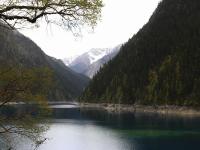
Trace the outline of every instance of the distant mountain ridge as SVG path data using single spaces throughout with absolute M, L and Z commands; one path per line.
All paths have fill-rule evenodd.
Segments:
M 0 61 L 1 65 L 7 66 L 10 65 L 14 67 L 16 66 L 29 67 L 27 68 L 34 67 L 46 67 L 50 68 L 53 72 L 56 83 L 53 90 L 49 92 L 49 100 L 58 101 L 66 100 L 70 100 L 75 98 L 80 95 L 83 90 L 88 83 L 90 79 L 83 75 L 77 73 L 66 67 L 61 60 L 58 60 L 52 57 L 47 56 L 34 42 L 20 33 L 16 30 L 10 30 L 10 29 L 0 25 Z
M 85 75 L 91 78 L 92 78 L 103 65 L 104 64 L 110 60 L 114 57 L 115 57 L 118 52 L 119 52 L 121 45 L 119 45 L 113 48 L 94 48 L 80 55 L 75 57 L 67 58 L 63 59 L 63 62 L 69 67 L 73 70 L 77 72 Z

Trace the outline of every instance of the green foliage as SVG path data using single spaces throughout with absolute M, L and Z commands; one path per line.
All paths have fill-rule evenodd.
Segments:
M 182 72 L 178 58 L 176 57 L 167 56 L 156 71 L 150 72 L 148 81 L 149 83 L 147 86 L 147 91 L 146 100 L 155 104 L 163 104 L 167 105 L 171 104 L 182 105 L 184 104 L 185 99 L 182 98 L 181 100 L 177 99 L 177 97 L 181 97 L 183 93 L 183 87 L 184 81 L 182 80 L 182 76 L 181 72 Z
M 163 0 L 155 11 L 146 25 L 126 43 L 122 47 L 118 55 L 104 66 L 92 80 L 80 99 L 85 101 L 94 102 L 90 97 L 95 96 L 95 102 L 103 102 L 133 104 L 164 105 L 191 105 L 195 106 L 200 105 L 200 87 L 199 83 L 200 73 L 200 21 L 196 18 L 200 18 L 200 1 L 196 0 Z
M 9 68 L 1 67 L 0 72 L 0 102 L 4 103 L 11 102 L 18 102 L 32 103 L 30 102 L 40 103 L 45 102 L 48 92 L 53 84 L 52 76 L 52 72 L 50 69 L 46 68 L 34 68 L 30 69 L 22 68 Z
M 53 23 L 57 25 L 59 25 L 68 29 L 75 29 L 82 25 L 86 24 L 92 27 L 94 27 L 97 23 L 97 22 L 101 17 L 101 8 L 103 7 L 103 3 L 102 0 L 30 0 L 25 2 L 24 0 L 5 0 L 1 2 L 0 3 L 0 20 L 11 27 L 11 28 L 16 27 L 27 27 L 27 24 L 35 24 L 37 27 L 38 20 L 41 18 L 46 18 L 43 20 L 46 20 L 48 24 L 49 23 Z
M 152 101 L 153 102 L 157 100 L 157 90 L 155 90 L 159 87 L 157 87 L 158 83 L 158 76 L 156 72 L 152 71 L 150 71 L 149 76 L 149 83 L 147 87 L 147 93 L 146 97 L 147 101 Z M 150 102 L 146 102 L 148 103 Z
M 51 88 L 53 84 L 52 75 L 52 71 L 48 68 L 29 68 L 15 67 L 17 68 L 1 66 L 0 69 L 0 139 L 4 138 L 4 140 L 8 138 L 18 136 L 27 137 L 36 143 L 45 139 L 39 135 L 43 132 L 49 127 L 43 122 L 43 124 L 38 124 L 50 114 L 50 110 L 47 106 L 47 100 L 48 92 Z M 19 102 L 24 104 L 21 105 L 20 106 Z M 9 143 L 7 140 L 5 143 Z
M 78 95 L 79 96 L 88 83 L 90 79 L 86 77 L 73 71 L 66 67 L 62 61 L 48 56 L 44 54 L 44 52 L 32 41 L 26 37 L 19 33 L 16 34 L 17 31 L 9 30 L 5 28 L 3 28 L 0 24 L 0 49 L 1 47 L 0 54 L 0 65 L 3 66 L 12 66 L 12 68 L 18 67 L 33 68 L 50 68 L 53 77 L 54 85 L 52 89 L 48 91 L 48 100 L 53 101 L 63 101 L 75 99 Z

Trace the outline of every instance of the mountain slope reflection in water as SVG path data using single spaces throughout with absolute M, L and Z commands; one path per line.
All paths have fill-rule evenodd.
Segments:
M 108 150 L 177 150 L 199 150 L 200 134 L 200 117 L 169 116 L 156 114 L 113 113 L 110 113 L 104 110 L 92 109 L 86 109 L 88 108 L 81 109 L 78 107 L 58 106 L 54 106 L 53 109 L 52 121 L 50 125 L 50 129 L 43 135 L 49 139 L 45 143 L 40 146 L 39 150 Z M 27 146 L 23 141 L 23 146 L 19 144 L 17 150 L 30 150 L 26 148 L 31 144 L 27 142 Z

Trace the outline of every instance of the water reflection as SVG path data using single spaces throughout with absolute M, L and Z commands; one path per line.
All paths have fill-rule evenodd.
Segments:
M 23 147 L 28 147 L 23 149 L 25 150 L 32 149 L 39 144 L 37 143 L 40 142 L 40 143 L 44 140 L 42 135 L 44 131 L 46 131 L 48 128 L 45 121 L 47 116 L 49 116 L 49 111 L 50 110 L 45 107 L 40 107 L 40 105 L 32 105 L 19 104 L 15 105 L 6 105 L 0 108 L 0 150 L 4 150 L 18 149 L 22 150 L 22 146 L 20 145 L 26 145 Z M 33 143 L 34 141 L 36 144 L 34 147 Z
M 71 105 L 65 104 L 67 105 L 50 105 L 50 108 L 58 108 L 56 109 L 63 108 L 78 108 L 78 105 Z
M 194 117 L 170 116 L 154 114 L 114 113 L 108 113 L 107 111 L 96 109 L 81 109 L 77 107 L 64 106 L 56 106 L 52 107 L 53 111 L 52 118 L 50 125 L 50 129 L 43 135 L 48 138 L 43 145 L 39 146 L 39 150 L 109 150 L 186 150 L 190 149 L 194 150 L 199 149 L 200 129 L 200 117 Z M 31 142 L 24 139 L 24 141 L 19 141 L 17 146 L 17 150 L 31 150 Z
M 65 149 L 72 150 L 105 150 L 109 148 L 109 150 L 132 150 L 132 145 L 120 137 L 120 134 L 119 134 L 115 132 L 110 129 L 98 126 L 95 124 L 91 122 L 84 122 L 72 120 L 66 120 L 62 122 L 59 120 L 58 122 L 53 124 L 50 129 L 46 134 L 46 137 L 50 138 L 49 139 L 49 141 L 41 146 L 39 150 L 67 150 Z

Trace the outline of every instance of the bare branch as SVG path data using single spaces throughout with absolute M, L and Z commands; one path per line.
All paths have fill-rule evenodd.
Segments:
M 0 19 L 2 20 L 11 27 L 15 27 L 21 23 L 24 22 L 33 24 L 36 23 L 39 18 L 43 18 L 43 17 L 56 15 L 56 17 L 47 17 L 46 21 L 49 22 L 57 22 L 59 25 L 59 19 L 62 20 L 63 25 L 68 24 L 68 25 L 72 24 L 70 23 L 79 25 L 84 24 L 88 24 L 92 26 L 96 25 L 97 22 L 100 17 L 101 13 L 101 8 L 103 7 L 102 0 L 53 0 L 55 1 L 49 0 L 44 1 L 42 0 L 30 0 L 29 2 L 25 3 L 20 2 L 16 3 L 11 3 L 10 1 L 10 4 L 4 5 L 0 3 Z M 20 20 L 18 24 L 18 21 L 15 20 Z M 64 23 L 63 21 L 62 19 L 64 19 Z

